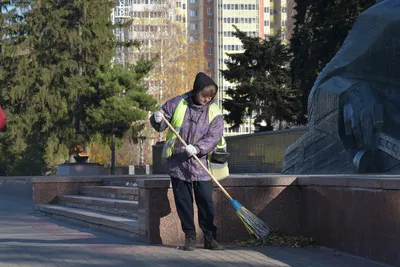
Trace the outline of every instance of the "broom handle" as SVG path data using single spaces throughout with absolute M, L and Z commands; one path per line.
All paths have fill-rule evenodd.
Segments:
M 219 187 L 226 196 L 230 199 L 232 199 L 232 198 L 229 194 L 223 187 L 215 177 L 214 179 L 214 177 L 208 169 L 201 161 L 197 156 L 198 155 L 193 155 L 193 156 L 201 166 L 208 174 L 214 181 Z M 185 147 L 188 146 L 185 141 L 181 138 L 179 134 L 164 116 L 162 116 L 162 117 L 164 121 L 168 126 L 169 128 L 177 137 L 182 143 Z

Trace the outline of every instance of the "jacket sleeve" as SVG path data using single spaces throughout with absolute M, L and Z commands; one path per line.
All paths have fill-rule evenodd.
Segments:
M 214 118 L 210 124 L 209 130 L 198 143 L 194 145 L 197 149 L 199 151 L 198 156 L 202 156 L 206 155 L 210 153 L 214 150 L 222 136 L 223 136 L 224 124 L 224 120 L 222 115 L 218 115 L 218 116 Z
M 182 97 L 180 96 L 181 97 L 176 97 L 172 99 L 167 101 L 161 108 L 160 110 L 168 121 L 171 122 L 172 117 L 177 106 Z M 154 119 L 154 114 L 152 114 L 150 118 L 150 122 L 152 126 L 156 131 L 161 132 L 165 130 L 168 127 L 164 121 L 159 122 L 161 123 L 156 123 Z

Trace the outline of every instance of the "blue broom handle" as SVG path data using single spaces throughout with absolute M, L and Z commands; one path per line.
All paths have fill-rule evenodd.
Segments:
M 214 177 L 208 169 L 201 161 L 197 156 L 198 155 L 193 155 L 193 156 L 201 166 L 214 181 L 219 187 L 224 194 L 231 200 L 232 200 L 232 198 L 229 194 L 223 187 L 215 177 L 214 179 Z M 181 138 L 179 134 L 164 116 L 162 116 L 163 119 L 169 128 L 176 136 L 185 147 L 188 146 L 185 141 Z

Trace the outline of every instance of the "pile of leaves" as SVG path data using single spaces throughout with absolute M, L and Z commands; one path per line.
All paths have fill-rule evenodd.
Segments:
M 311 237 L 297 236 L 290 235 L 279 231 L 271 231 L 267 238 L 261 239 L 257 239 L 253 238 L 249 240 L 243 241 L 237 241 L 233 244 L 243 247 L 258 246 L 272 246 L 289 247 L 302 248 L 317 247 L 316 243 Z

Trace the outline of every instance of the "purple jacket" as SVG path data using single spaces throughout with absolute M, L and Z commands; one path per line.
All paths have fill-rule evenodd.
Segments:
M 223 135 L 224 123 L 223 115 L 216 116 L 210 124 L 208 123 L 209 107 L 213 101 L 203 106 L 194 104 L 190 97 L 193 91 L 174 98 L 168 101 L 162 106 L 161 110 L 166 118 L 171 121 L 174 112 L 179 102 L 185 97 L 188 101 L 188 106 L 180 132 L 180 136 L 188 145 L 191 144 L 196 147 L 198 153 L 197 155 L 204 165 L 208 167 L 206 159 L 208 154 L 212 152 Z M 181 142 L 176 138 L 172 156 L 166 160 L 166 166 L 168 174 L 172 177 L 187 181 L 207 181 L 212 179 L 209 176 L 197 162 L 194 157 L 188 157 Z M 152 115 L 150 121 L 154 129 L 160 132 L 166 129 L 167 125 L 163 122 L 157 124 Z

